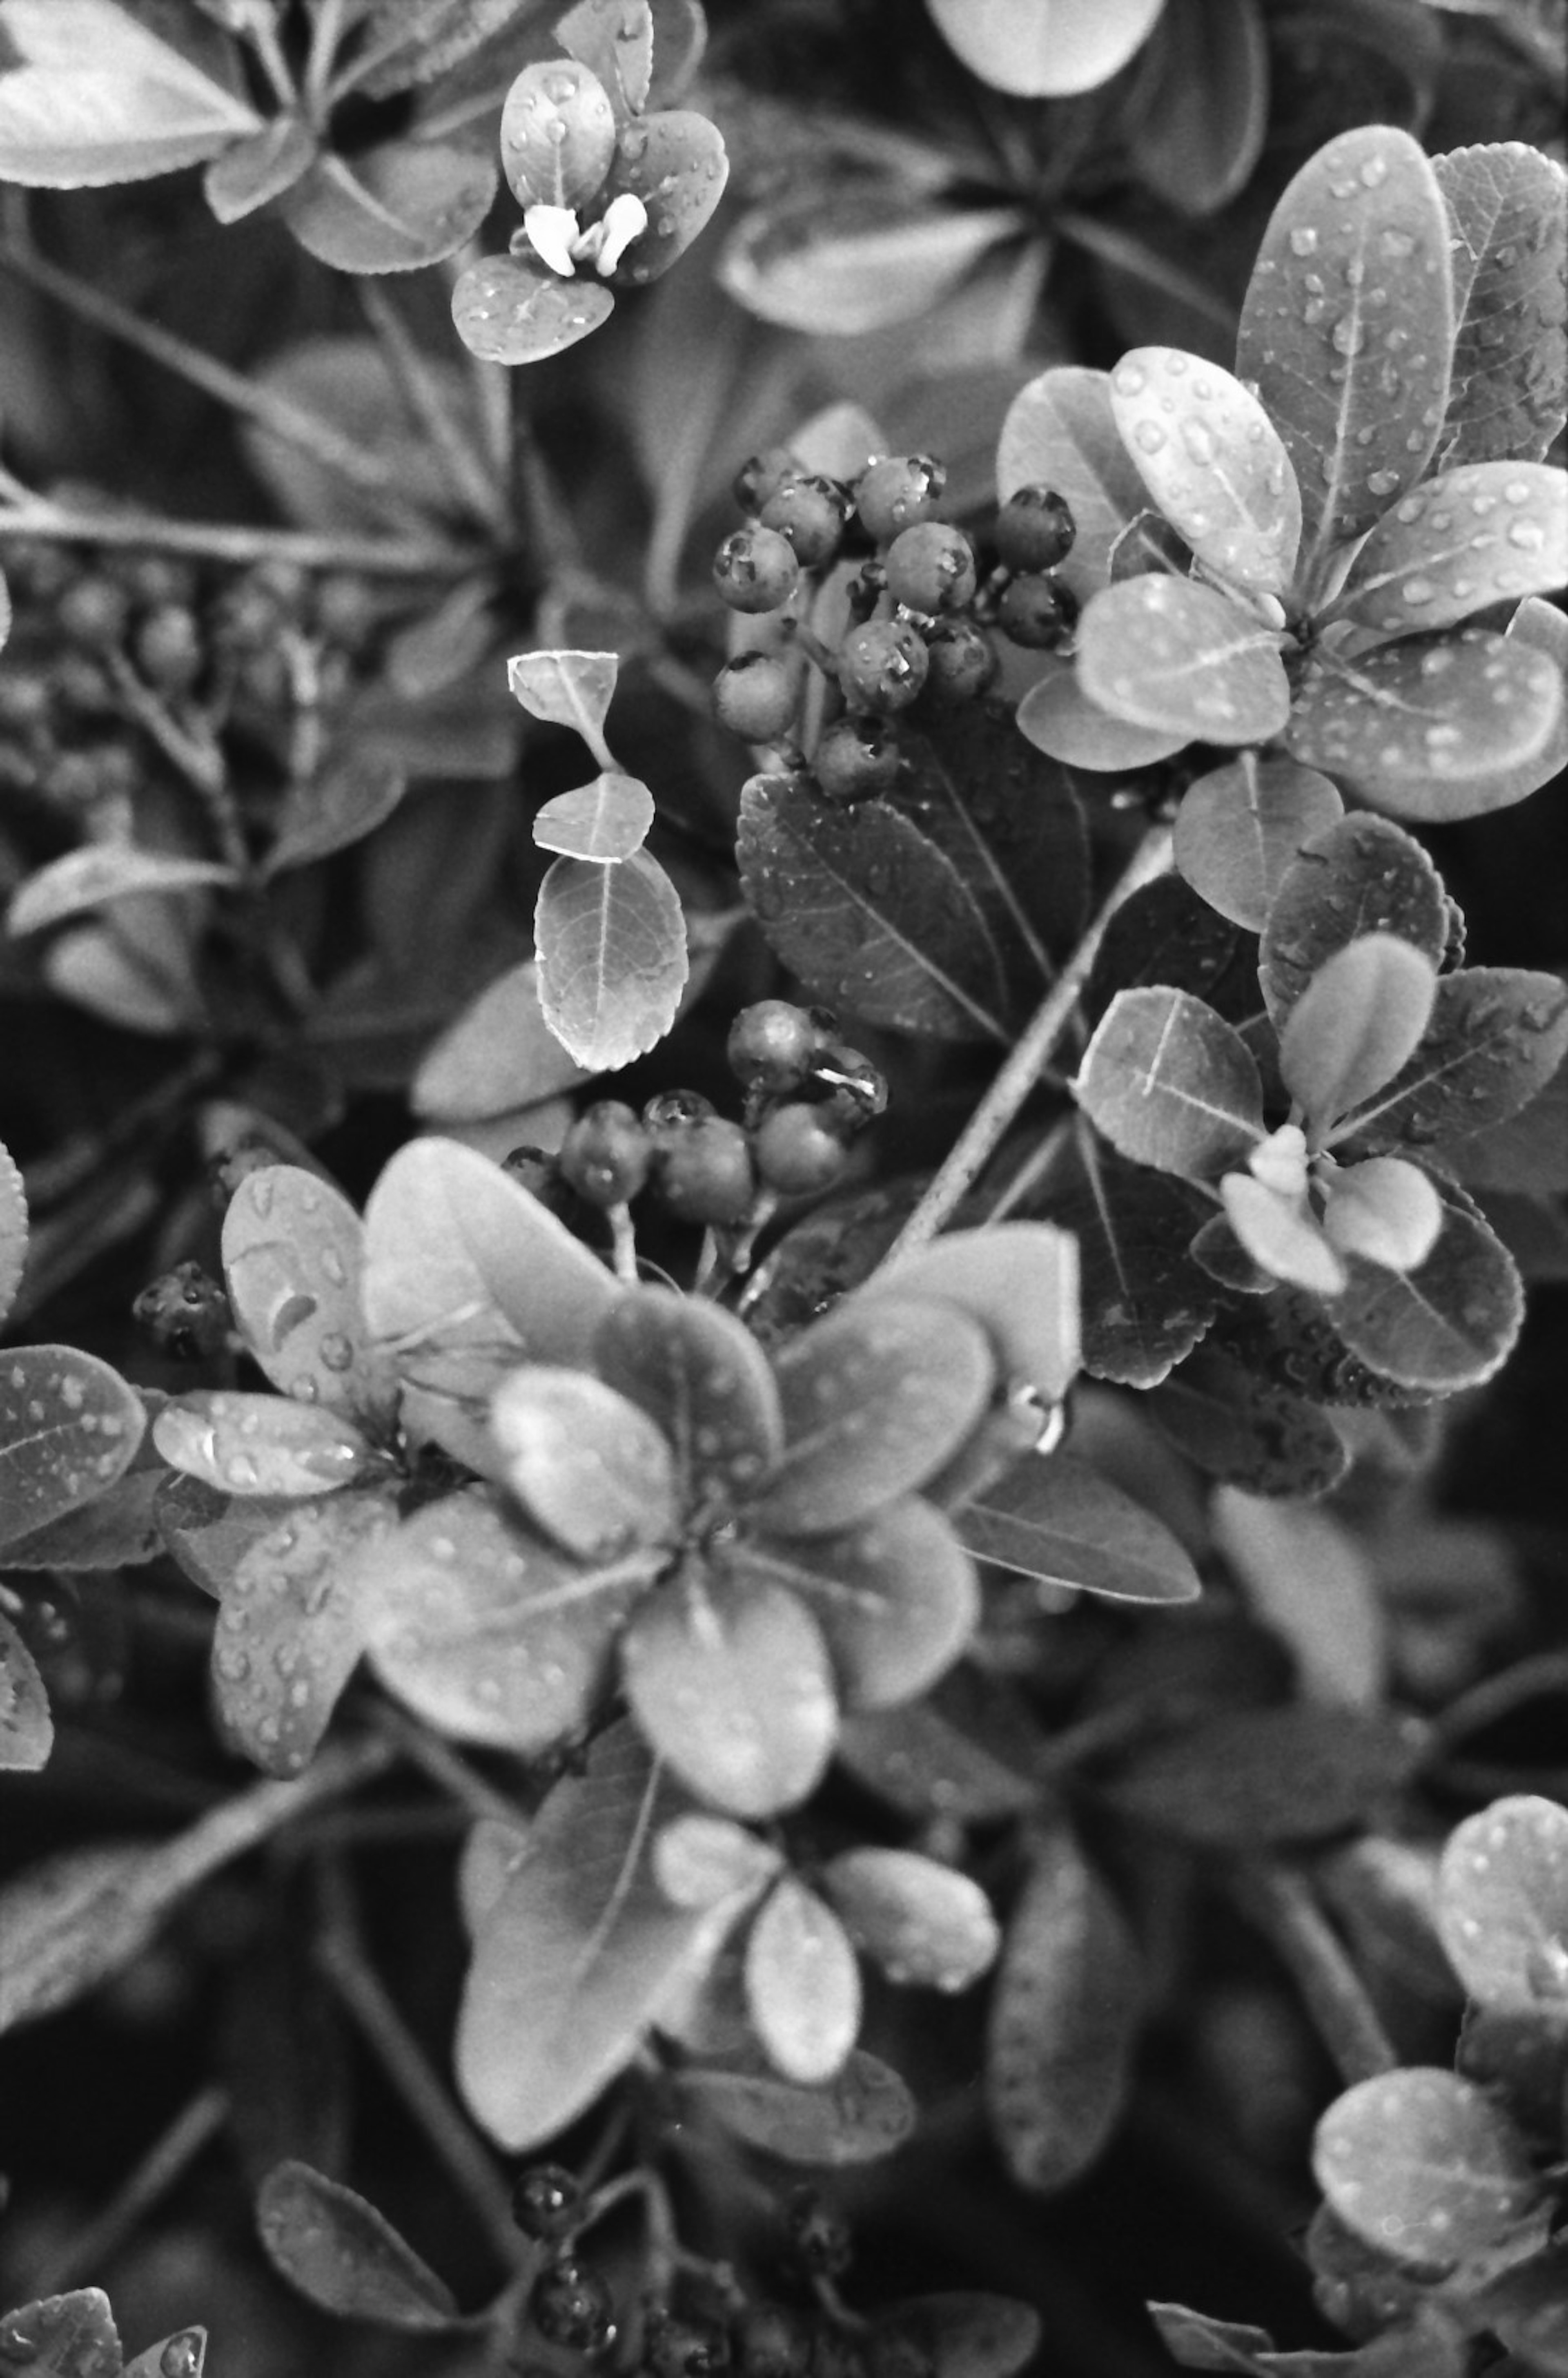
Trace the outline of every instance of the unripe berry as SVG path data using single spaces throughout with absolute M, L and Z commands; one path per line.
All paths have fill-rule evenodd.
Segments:
M 712 576 L 723 599 L 731 608 L 748 615 L 775 611 L 790 599 L 798 582 L 799 565 L 793 545 L 772 527 L 758 525 L 736 532 L 723 542 L 714 558 Z
M 852 2236 L 844 2216 L 813 2188 L 806 2185 L 793 2192 L 785 2209 L 786 2227 L 797 2259 L 806 2271 L 813 2276 L 836 2277 L 847 2269 L 853 2254 Z
M 827 729 L 819 741 L 811 766 L 817 788 L 824 799 L 844 806 L 890 791 L 897 779 L 903 757 L 894 736 L 875 720 L 842 719 Z
M 1030 649 L 1053 650 L 1064 641 L 1077 617 L 1077 603 L 1059 581 L 1041 571 L 1016 575 L 1002 594 L 998 612 L 998 625 L 1012 643 Z
M 905 709 L 917 698 L 927 677 L 928 660 L 925 643 L 914 626 L 904 619 L 873 621 L 845 636 L 839 654 L 840 682 L 850 707 L 887 715 Z
M 642 1123 L 660 1147 L 670 1144 L 698 1124 L 716 1116 L 716 1108 L 701 1093 L 681 1089 L 660 1094 L 647 1101 L 642 1111 Z
M 774 1095 L 786 1094 L 803 1085 L 815 1059 L 821 1037 L 805 1010 L 781 1000 L 757 1002 L 737 1014 L 728 1036 L 726 1053 L 732 1070 L 744 1087 Z
M 48 715 L 51 704 L 50 680 L 35 668 L 18 668 L 9 664 L 0 674 L 0 725 L 24 732 L 41 726 Z
M 90 717 L 112 715 L 117 708 L 117 699 L 101 665 L 82 651 L 67 650 L 58 655 L 51 670 L 52 689 L 58 709 L 67 716 Z
M 201 639 L 192 612 L 182 605 L 158 607 L 144 619 L 136 632 L 134 647 L 138 666 L 148 681 L 164 692 L 187 693 L 201 674 L 204 659 Z
M 815 570 L 825 568 L 836 558 L 843 544 L 849 501 L 838 483 L 819 474 L 798 474 L 783 480 L 761 508 L 761 522 L 787 538 L 802 568 Z
M 602 1100 L 590 1107 L 569 1128 L 560 1149 L 559 1167 L 563 1178 L 583 1197 L 601 1209 L 625 1204 L 643 1187 L 652 1162 L 653 1145 L 647 1129 L 632 1109 L 619 1101 Z
M 796 672 L 779 656 L 760 651 L 747 651 L 733 658 L 713 680 L 712 707 L 718 723 L 753 743 L 772 743 L 786 733 L 793 723 L 797 704 L 798 680 Z
M 947 479 L 946 467 L 929 455 L 886 457 L 869 465 L 855 486 L 856 509 L 868 534 L 880 544 L 893 538 L 911 524 L 927 519 L 935 511 Z
M 715 1115 L 694 1123 L 664 1142 L 657 1169 L 658 1184 L 666 1208 L 679 1219 L 709 1226 L 732 1225 L 742 1220 L 755 1198 L 757 1183 L 749 1139 L 739 1124 Z
M 983 632 L 967 619 L 938 620 L 927 632 L 928 670 L 925 690 L 928 699 L 948 706 L 976 700 L 993 681 L 999 665 L 995 651 Z
M 926 520 L 901 532 L 889 547 L 885 558 L 888 590 L 897 603 L 928 615 L 962 608 L 975 594 L 977 579 L 973 546 L 962 530 L 940 522 Z
M 734 2323 L 733 2335 L 740 2378 L 805 2378 L 811 2354 L 811 2324 L 804 2314 L 785 2305 L 761 2303 L 748 2306 Z
M 613 2335 L 613 2299 L 596 2267 L 578 2260 L 563 2258 L 545 2266 L 535 2281 L 529 2300 L 529 2314 L 539 2334 L 549 2343 L 581 2352 L 593 2353 L 607 2344 Z
M 843 1135 L 833 1128 L 823 1108 L 802 1101 L 792 1101 L 773 1108 L 762 1120 L 753 1138 L 758 1171 L 766 1186 L 784 1196 L 812 1195 L 833 1185 L 844 1171 L 849 1154 Z
M 1065 498 L 1050 487 L 1035 482 L 1017 490 L 1001 508 L 997 519 L 995 540 L 1000 563 L 1014 573 L 1054 570 L 1067 558 L 1075 541 L 1076 530 L 1072 513 Z
M 575 2174 L 560 2165 L 545 2163 L 529 2167 L 519 2174 L 512 2188 L 511 2209 L 513 2221 L 525 2235 L 538 2241 L 553 2241 L 569 2233 L 576 2224 L 584 2193 Z
M 74 643 L 89 652 L 100 652 L 117 648 L 122 644 L 129 623 L 130 601 L 124 589 L 108 578 L 94 575 L 80 577 L 62 593 L 56 611 L 60 628 Z
M 118 556 L 110 566 L 117 582 L 137 603 L 147 607 L 171 603 L 193 604 L 197 594 L 198 574 L 194 563 L 174 556 L 146 553 Z
M 733 494 L 738 508 L 754 519 L 785 479 L 802 476 L 804 468 L 798 457 L 784 445 L 773 445 L 751 456 L 742 464 L 733 484 Z

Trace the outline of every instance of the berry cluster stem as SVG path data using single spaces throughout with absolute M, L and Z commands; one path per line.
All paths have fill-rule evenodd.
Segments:
M 936 1237 L 969 1193 L 1051 1059 L 1074 1014 L 1110 920 L 1129 896 L 1167 871 L 1171 857 L 1171 829 L 1162 826 L 1148 831 L 1078 945 L 1057 978 L 878 1268 L 884 1270 Z

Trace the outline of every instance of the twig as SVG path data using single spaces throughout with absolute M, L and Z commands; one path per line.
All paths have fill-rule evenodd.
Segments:
M 263 560 L 401 578 L 443 578 L 466 576 L 480 557 L 475 551 L 417 539 L 362 537 L 171 520 L 131 512 L 92 513 L 59 506 L 38 497 L 0 510 L 0 540 L 38 538 L 180 554 L 242 566 Z
M 969 1193 L 1015 1117 L 1035 1087 L 1072 1017 L 1112 916 L 1133 893 L 1162 874 L 1170 862 L 1171 837 L 1168 828 L 1156 828 L 1145 836 L 1089 929 L 1046 996 L 878 1268 L 883 1271 L 935 1237 Z
M 377 282 L 362 278 L 355 283 L 360 304 L 382 350 L 388 367 L 414 424 L 425 432 L 450 488 L 462 509 L 483 528 L 494 527 L 500 506 L 500 490 L 487 472 L 447 400 L 436 371 L 389 294 Z
M 41 2298 L 60 2293 L 78 2282 L 94 2280 L 113 2262 L 144 2219 L 173 2189 L 221 2130 L 230 2114 L 227 2092 L 211 2085 L 196 2095 L 180 2111 L 133 2169 L 104 2210 L 32 2272 L 28 2291 Z
M 1397 2068 L 1400 2060 L 1370 1998 L 1345 1949 L 1300 1873 L 1281 1864 L 1258 1864 L 1245 1870 L 1235 1886 L 1239 1902 L 1265 1932 L 1293 1977 L 1305 2007 L 1347 2085 Z

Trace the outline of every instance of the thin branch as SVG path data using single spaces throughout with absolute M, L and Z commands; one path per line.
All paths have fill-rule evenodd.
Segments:
M 477 550 L 417 539 L 361 537 L 174 520 L 131 513 L 92 513 L 31 497 L 0 511 L 0 540 L 39 538 L 178 554 L 241 566 L 273 560 L 320 570 L 341 570 L 400 578 L 437 579 L 465 576 L 482 557 Z
M 966 1197 L 1032 1091 L 1071 1021 L 1111 919 L 1131 895 L 1165 872 L 1170 861 L 1171 835 L 1167 827 L 1150 831 L 999 1072 L 879 1267 L 883 1271 L 935 1237 Z
M 1290 1973 L 1306 2009 L 1347 2085 L 1394 2070 L 1401 2060 L 1348 1955 L 1301 1873 L 1282 1864 L 1257 1864 L 1245 1871 L 1236 1883 L 1239 1903 L 1266 1934 Z

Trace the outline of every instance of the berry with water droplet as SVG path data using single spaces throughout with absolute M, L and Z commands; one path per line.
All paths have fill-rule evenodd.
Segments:
M 973 544 L 961 529 L 937 521 L 925 521 L 902 531 L 890 546 L 884 559 L 888 589 L 897 603 L 928 615 L 961 609 L 973 596 L 977 582 Z
M 634 1111 L 620 1101 L 602 1100 L 588 1108 L 570 1126 L 564 1138 L 558 1160 L 562 1178 L 589 1202 L 604 1209 L 626 1204 L 642 1188 L 652 1166 L 654 1147 L 647 1129 Z
M 728 1035 L 726 1058 L 738 1081 L 748 1089 L 779 1096 L 801 1087 L 816 1057 L 821 1036 L 809 1015 L 796 1005 L 776 999 L 753 1003 L 738 1013 Z
M 926 632 L 928 665 L 925 692 L 928 699 L 944 706 L 956 705 L 976 700 L 989 686 L 997 674 L 998 657 L 987 636 L 968 619 L 937 620 Z
M 529 2300 L 530 2318 L 546 2342 L 581 2352 L 592 2353 L 604 2348 L 614 2336 L 614 2303 L 606 2283 L 594 2266 L 577 2259 L 562 2258 L 546 2265 L 536 2279 Z
M 996 527 L 997 550 L 1002 566 L 1014 572 L 1032 572 L 1054 570 L 1068 557 L 1075 542 L 1076 527 L 1071 507 L 1060 494 L 1044 484 L 1032 483 L 1015 490 L 999 512 Z
M 845 806 L 890 791 L 897 779 L 902 763 L 901 750 L 892 733 L 873 719 L 842 719 L 827 729 L 820 740 L 811 764 L 817 789 L 828 800 Z
M 758 1171 L 766 1186 L 783 1196 L 813 1195 L 832 1186 L 842 1176 L 849 1156 L 844 1135 L 834 1127 L 823 1106 L 803 1101 L 791 1101 L 776 1107 L 763 1118 L 755 1134 L 754 1146 Z
M 527 2237 L 545 2242 L 555 2241 L 569 2234 L 579 2219 L 583 2199 L 581 2184 L 571 2171 L 559 2164 L 546 2163 L 526 2167 L 514 2180 L 510 2201 L 512 2219 Z
M 812 2276 L 835 2277 L 846 2271 L 854 2254 L 851 2232 L 844 2216 L 813 2187 L 805 2186 L 793 2191 L 785 2208 L 786 2227 L 795 2255 L 805 2271 Z
M 846 635 L 839 652 L 840 680 L 846 701 L 855 708 L 887 715 L 906 708 L 919 697 L 930 665 L 925 643 L 913 624 L 905 619 L 874 620 Z
M 997 624 L 1009 640 L 1028 649 L 1053 650 L 1064 641 L 1077 618 L 1077 605 L 1066 587 L 1056 578 L 1044 572 L 1028 572 L 1015 576 L 1003 593 L 999 605 Z
M 712 1102 L 700 1093 L 683 1088 L 657 1095 L 647 1101 L 642 1111 L 643 1123 L 661 1147 L 671 1144 L 682 1135 L 717 1115 Z
M 748 651 L 733 658 L 713 680 L 712 708 L 719 724 L 753 743 L 770 743 L 784 736 L 794 722 L 798 692 L 798 678 L 780 657 L 760 651 Z
M 821 570 L 836 559 L 843 544 L 849 507 L 846 493 L 837 482 L 818 474 L 797 474 L 782 480 L 761 507 L 760 521 L 787 538 L 802 568 Z
M 720 546 L 713 564 L 713 577 L 722 598 L 731 608 L 749 615 L 775 611 L 790 599 L 799 580 L 799 564 L 795 548 L 784 535 L 772 526 L 757 525 L 733 533 Z
M 855 486 L 855 505 L 863 528 L 879 544 L 893 539 L 913 524 L 929 519 L 938 505 L 947 480 L 946 465 L 929 455 L 887 456 L 868 465 Z
M 195 1261 L 186 1261 L 153 1281 L 138 1295 L 132 1307 L 134 1320 L 160 1351 L 176 1361 L 192 1362 L 211 1356 L 224 1347 L 233 1325 L 229 1301 L 223 1288 Z

